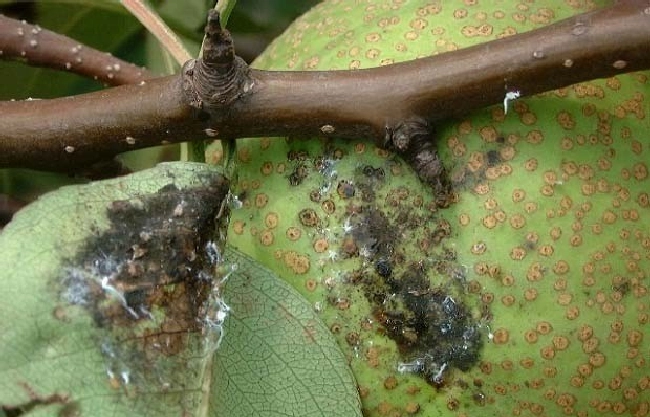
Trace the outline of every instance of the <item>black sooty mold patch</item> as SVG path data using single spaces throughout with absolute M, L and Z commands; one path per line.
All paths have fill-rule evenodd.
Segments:
M 368 164 L 357 167 L 349 178 L 345 178 L 330 165 L 320 162 L 315 167 L 328 185 L 309 192 L 311 202 L 329 201 L 333 193 L 336 204 L 328 211 L 320 212 L 315 208 L 304 208 L 299 215 L 300 224 L 318 229 L 328 216 L 337 216 L 338 205 L 343 205 L 338 236 L 334 235 L 331 240 L 339 239 L 340 245 L 332 261 L 356 258 L 362 260 L 360 268 L 346 272 L 345 281 L 358 288 L 370 304 L 373 317 L 381 326 L 379 332 L 396 342 L 402 361 L 396 365 L 398 371 L 418 374 L 433 385 L 440 386 L 450 383 L 450 370 L 467 371 L 479 363 L 483 344 L 482 330 L 485 326 L 477 295 L 471 292 L 465 277 L 464 267 L 459 264 L 455 251 L 445 247 L 445 242 L 452 232 L 451 226 L 439 212 L 444 209 L 436 196 L 428 203 L 410 188 L 393 184 L 385 178 L 388 171 L 393 176 L 401 168 L 396 161 L 387 160 L 382 166 Z M 340 310 L 342 306 L 341 300 L 350 300 L 335 290 L 327 300 Z M 325 155 L 315 161 L 337 161 L 330 155 Z M 417 246 L 408 246 L 408 239 L 417 241 Z
M 64 268 L 57 285 L 60 300 L 65 306 L 76 305 L 89 313 L 100 338 L 96 343 L 104 361 L 104 369 L 111 387 L 129 392 L 187 390 L 197 389 L 187 373 L 200 373 L 202 365 L 199 359 L 220 341 L 220 323 L 214 320 L 219 308 L 227 307 L 218 296 L 218 271 L 222 262 L 221 256 L 227 228 L 229 183 L 222 175 L 213 174 L 202 177 L 196 186 L 181 189 L 171 183 L 154 192 L 107 204 L 106 215 L 110 225 L 107 230 L 96 233 L 86 240 L 84 250 Z M 195 404 L 187 404 L 188 410 Z
M 400 241 L 400 229 L 378 210 L 367 210 L 363 222 L 366 227 L 359 227 L 354 233 L 357 240 L 362 241 L 372 249 L 373 268 L 360 271 L 357 280 L 361 282 L 367 299 L 373 304 L 374 315 L 384 327 L 385 334 L 396 342 L 402 356 L 406 361 L 399 364 L 398 370 L 402 372 L 414 372 L 420 374 L 432 384 L 443 384 L 445 372 L 454 368 L 466 371 L 479 362 L 482 343 L 480 323 L 464 300 L 468 297 L 463 278 L 455 275 L 455 254 L 449 250 L 443 250 L 441 256 L 431 263 L 406 264 L 405 257 L 396 250 Z M 429 278 L 431 274 L 448 277 L 441 285 L 432 285 Z M 398 216 L 400 227 L 416 227 Z M 435 232 L 445 234 L 443 224 L 442 229 Z

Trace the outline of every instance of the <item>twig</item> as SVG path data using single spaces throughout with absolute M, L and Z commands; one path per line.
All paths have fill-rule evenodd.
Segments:
M 173 57 L 177 65 L 181 66 L 192 57 L 179 38 L 166 24 L 158 14 L 146 5 L 146 0 L 120 0 L 122 5 L 129 10 L 158 41 L 163 48 L 164 60 L 167 74 L 173 74 L 178 67 L 169 58 Z M 180 143 L 180 161 L 189 161 L 191 157 L 190 147 L 193 145 L 187 142 Z M 204 155 L 200 161 L 205 160 Z
M 23 61 L 35 66 L 45 67 L 72 72 L 111 85 L 133 84 L 154 77 L 149 71 L 105 53 L 83 45 L 75 40 L 40 27 L 0 15 L 0 58 Z
M 570 18 L 544 28 L 454 52 L 369 70 L 321 72 L 272 72 L 251 70 L 226 52 L 232 48 L 226 31 L 208 38 L 217 41 L 213 58 L 186 64 L 183 75 L 154 80 L 141 86 L 123 86 L 101 92 L 63 99 L 0 103 L 0 166 L 18 166 L 61 171 L 71 170 L 130 149 L 159 145 L 166 140 L 181 141 L 193 139 L 263 136 L 323 136 L 374 140 L 383 147 L 395 147 L 401 127 L 412 122 L 430 126 L 443 119 L 463 115 L 475 109 L 502 102 L 507 89 L 516 89 L 527 96 L 587 80 L 650 68 L 650 11 L 646 1 L 626 1 L 609 8 Z M 404 152 L 422 147 L 419 139 L 401 146 Z M 196 68 L 212 68 L 212 72 L 196 72 Z M 421 129 L 412 129 L 422 138 Z
M 147 7 L 143 1 L 139 0 L 120 0 L 121 4 L 131 12 L 142 24 L 161 44 L 167 52 L 169 52 L 180 65 L 192 58 L 192 57 L 176 34 L 161 20 L 157 14 Z

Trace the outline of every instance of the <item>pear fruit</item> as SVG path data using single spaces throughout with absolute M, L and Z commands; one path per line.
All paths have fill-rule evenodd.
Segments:
M 635 73 L 579 84 L 525 99 L 504 93 L 505 104 L 478 110 L 464 119 L 437 125 L 437 145 L 453 187 L 448 208 L 436 204 L 437 198 L 400 157 L 365 141 L 293 138 L 266 138 L 237 140 L 237 194 L 243 206 L 232 213 L 228 242 L 269 267 L 289 282 L 309 300 L 338 339 L 357 379 L 366 416 L 436 415 L 471 416 L 650 415 L 649 336 L 645 335 L 650 315 L 650 299 L 647 294 L 650 265 L 649 133 L 650 129 L 648 73 Z M 370 0 L 362 2 L 331 0 L 321 3 L 292 24 L 253 65 L 257 68 L 279 70 L 351 70 L 373 67 L 449 51 L 534 29 L 601 6 L 605 2 L 573 1 L 522 2 Z M 219 160 L 219 149 L 213 145 L 207 149 L 207 160 Z

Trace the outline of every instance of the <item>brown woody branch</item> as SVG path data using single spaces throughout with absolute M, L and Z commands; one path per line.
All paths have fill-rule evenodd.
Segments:
M 0 15 L 0 58 L 27 62 L 32 65 L 67 71 L 91 78 L 108 85 L 117 85 L 137 83 L 154 76 L 145 69 L 84 45 L 70 38 L 28 23 Z
M 573 17 L 544 28 L 454 52 L 369 70 L 318 72 L 279 72 L 250 70 L 233 55 L 229 35 L 215 30 L 214 15 L 208 28 L 208 43 L 204 48 L 214 48 L 214 55 L 205 55 L 205 60 L 189 61 L 180 75 L 148 81 L 143 85 L 122 86 L 101 92 L 53 100 L 0 103 L 0 166 L 17 166 L 60 171 L 72 170 L 127 150 L 195 139 L 264 136 L 288 136 L 303 137 L 324 136 L 374 140 L 381 146 L 396 148 L 421 167 L 437 163 L 432 147 L 431 126 L 440 120 L 463 115 L 474 109 L 502 102 L 506 91 L 519 90 L 524 97 L 587 80 L 650 68 L 650 9 L 646 1 L 626 1 L 609 8 Z

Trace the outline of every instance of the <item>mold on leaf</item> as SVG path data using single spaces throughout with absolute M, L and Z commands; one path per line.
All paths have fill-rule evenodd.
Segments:
M 222 324 L 229 310 L 220 293 L 220 286 L 230 272 L 222 257 L 228 218 L 227 202 L 229 182 L 220 176 L 205 177 L 205 183 L 193 188 L 181 189 L 171 183 L 152 193 L 113 202 L 106 209 L 109 228 L 92 234 L 83 244 L 84 249 L 68 261 L 54 285 L 59 295 L 61 315 L 65 316 L 68 309 L 81 308 L 89 314 L 98 332 L 97 347 L 104 359 L 104 371 L 108 385 L 114 389 L 125 392 L 128 398 L 134 398 L 144 391 L 181 391 L 192 388 L 181 375 L 192 369 L 199 378 L 212 351 L 218 347 L 222 337 Z M 196 405 L 191 402 L 182 406 L 189 410 Z
M 222 254 L 228 216 L 228 183 L 219 169 L 196 163 L 165 163 L 154 168 L 119 178 L 63 188 L 43 196 L 16 214 L 0 235 L 0 270 L 6 271 L 0 287 L 8 297 L 0 306 L 2 329 L 0 380 L 0 407 L 17 413 L 37 397 L 43 399 L 57 393 L 65 397 L 65 402 L 37 406 L 28 414 L 67 415 L 191 415 L 208 401 L 211 363 L 231 312 L 220 293 L 223 282 L 233 270 Z

